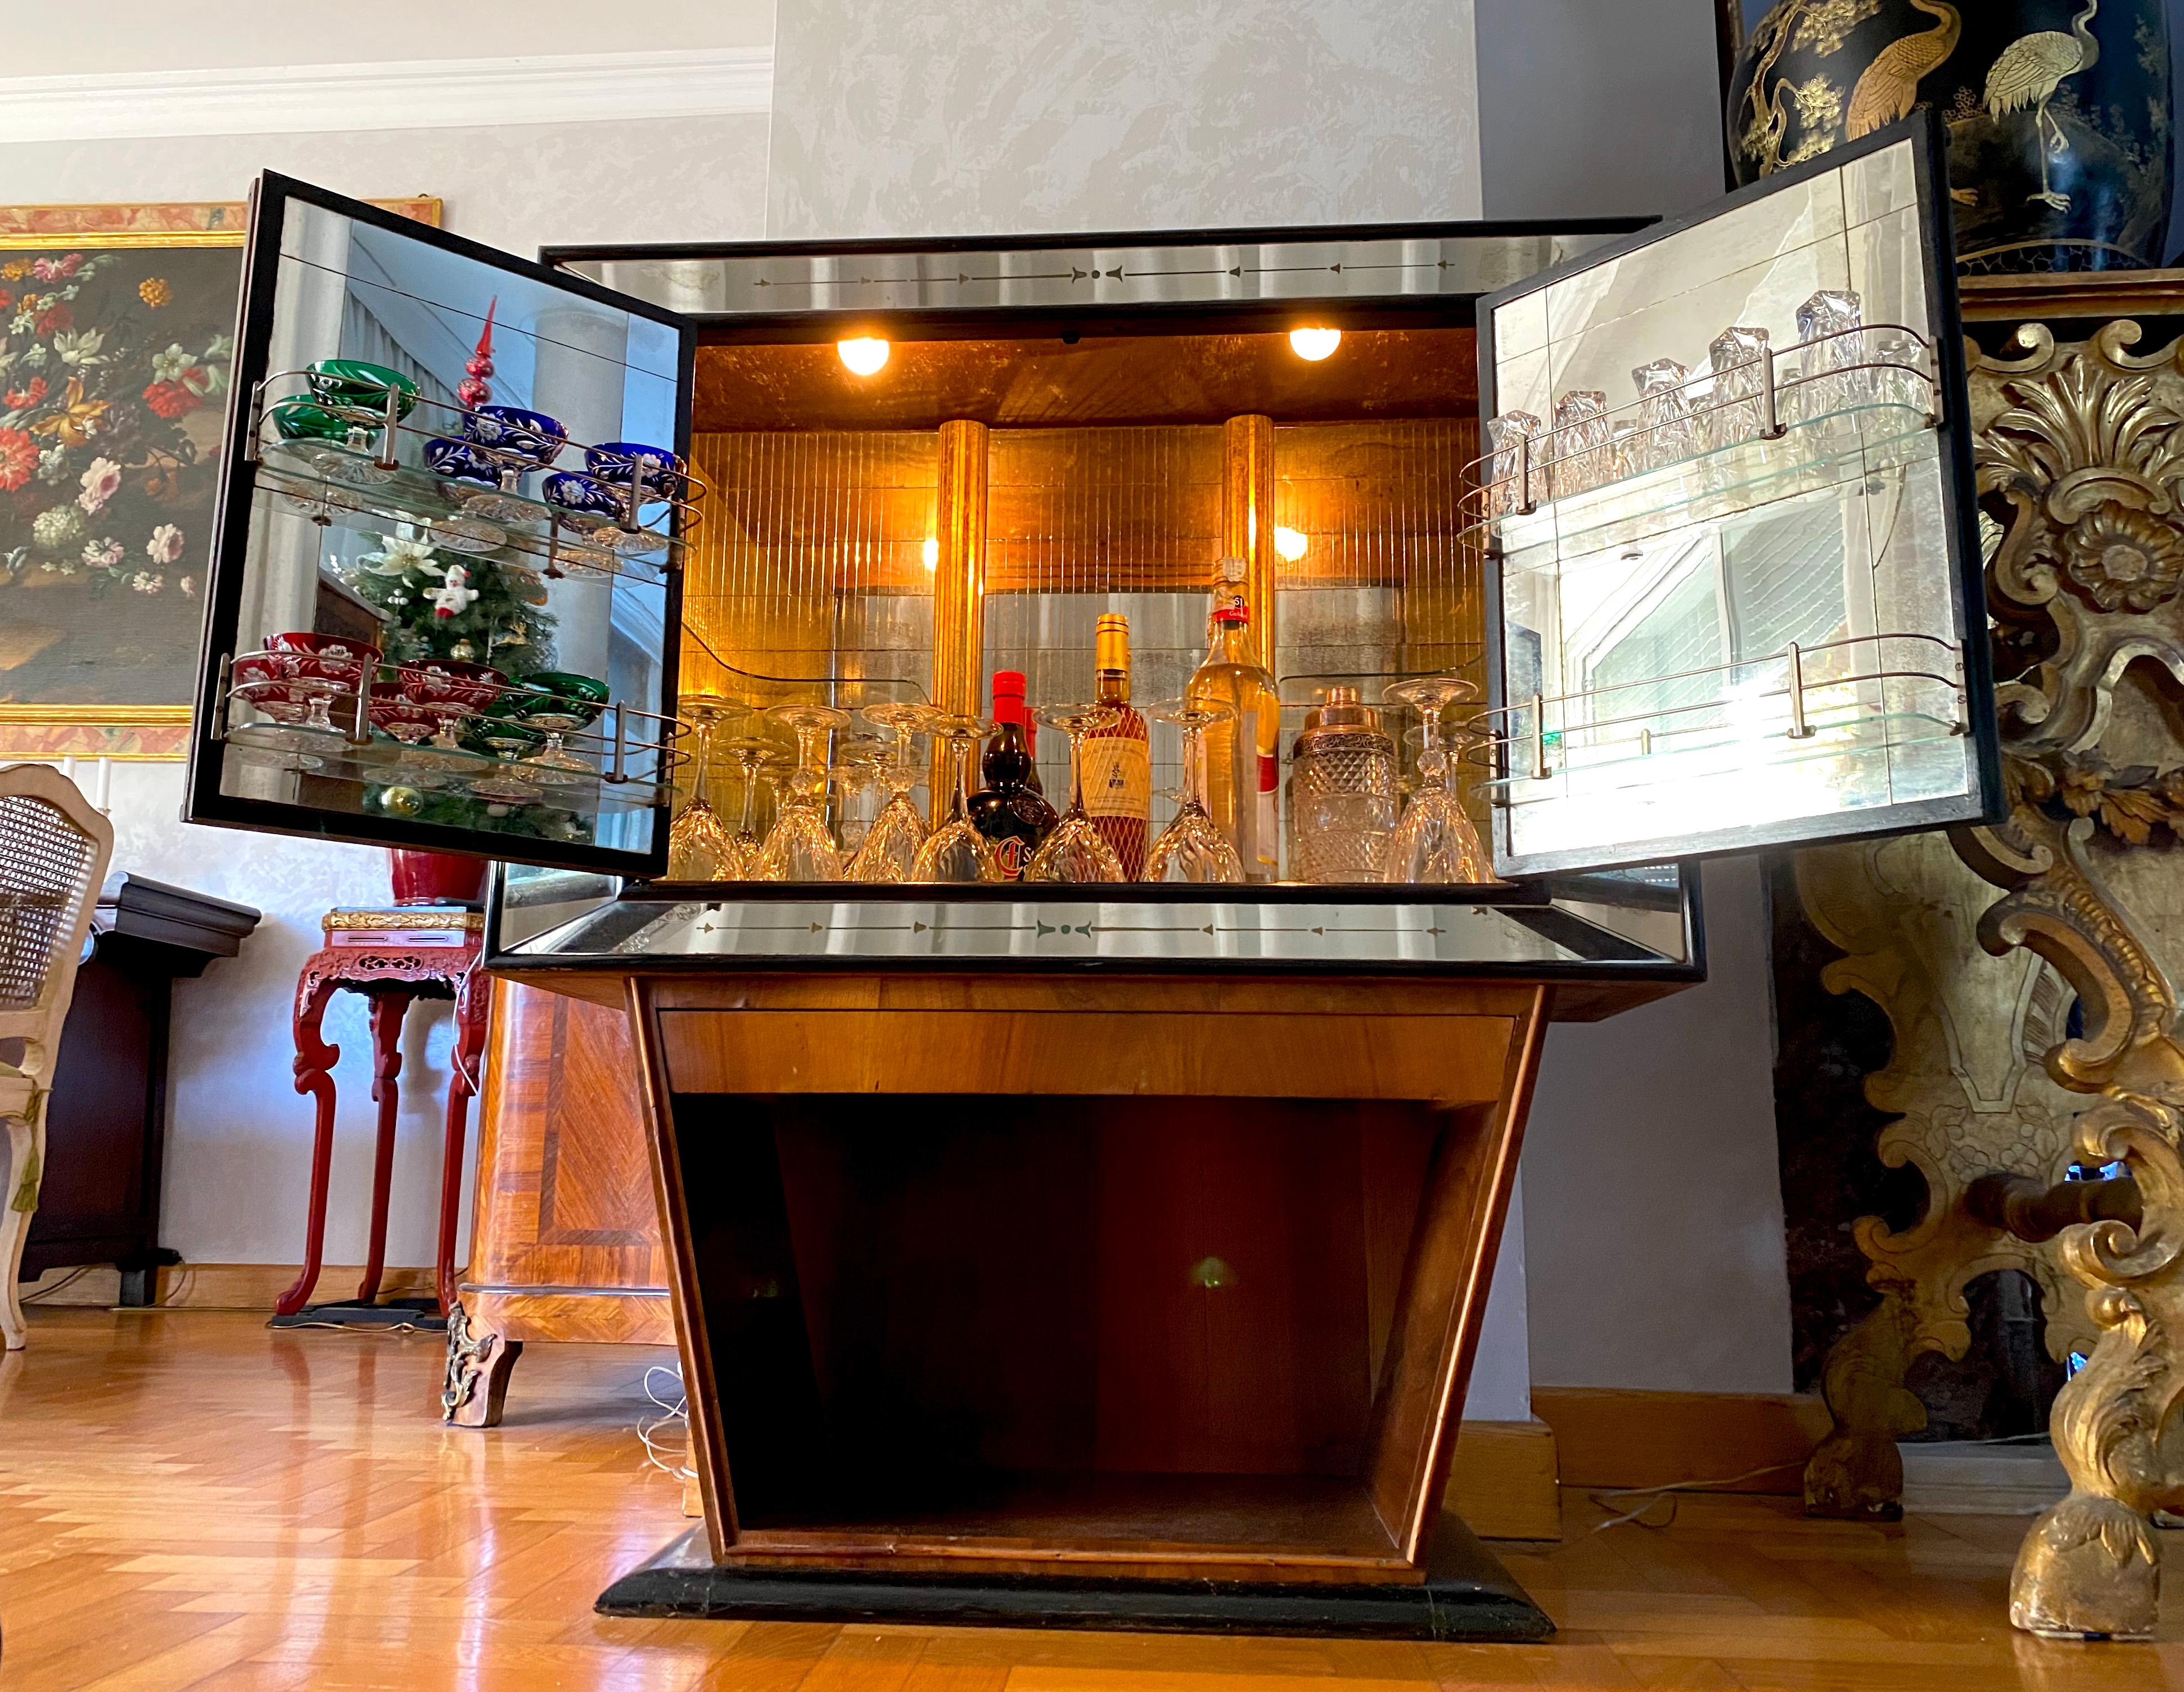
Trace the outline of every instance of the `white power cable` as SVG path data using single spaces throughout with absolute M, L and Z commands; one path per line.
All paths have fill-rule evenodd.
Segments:
M 635 1430 L 645 1450 L 648 1462 L 655 1468 L 684 1481 L 693 1478 L 694 1472 L 682 1459 L 687 1450 L 687 1436 L 678 1444 L 671 1435 L 660 1439 L 660 1430 L 679 1424 L 688 1427 L 688 1398 L 680 1392 L 682 1380 L 679 1366 L 654 1365 L 646 1370 L 642 1387 L 649 1400 L 665 1414 L 651 1419 L 639 1418 Z M 678 1390 L 677 1397 L 671 1401 L 654 1389 L 653 1377 L 664 1374 L 671 1378 Z M 662 1457 L 663 1445 L 670 1455 Z
M 1735 1476 L 1641 1488 L 1588 1489 L 1587 1497 L 1602 1510 L 1613 1507 L 1604 1500 L 1623 1497 L 1642 1497 L 1646 1501 L 1636 1509 L 1602 1522 L 1588 1530 L 1588 1535 L 1639 1520 L 1665 1495 L 1729 1487 L 1764 1475 L 1805 1467 L 1806 1459 L 1757 1467 Z M 2050 1437 L 2046 1432 L 1947 1443 L 1968 1445 L 2005 1445 L 2044 1442 Z M 1669 1496 L 1670 1513 L 1663 1522 L 1640 1523 L 1652 1529 L 1665 1528 L 1675 1522 L 1675 1498 Z

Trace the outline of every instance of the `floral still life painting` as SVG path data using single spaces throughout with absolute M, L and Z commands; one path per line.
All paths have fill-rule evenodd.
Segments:
M 194 602 L 203 572 L 229 372 L 238 252 L 215 248 L 176 251 L 56 249 L 0 253 L 0 687 L 14 703 L 169 704 L 187 703 L 194 682 L 198 620 Z
M 232 337 L 243 253 L 244 207 L 222 203 L 190 206 L 0 208 L 0 757 L 75 754 L 179 756 L 197 678 L 202 611 L 234 352 Z M 437 222 L 437 200 L 382 202 Z

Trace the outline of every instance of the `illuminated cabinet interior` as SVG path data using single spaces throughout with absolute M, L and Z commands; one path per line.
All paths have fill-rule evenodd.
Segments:
M 1485 690 L 1480 547 L 1464 535 L 1460 494 L 1478 451 L 1475 336 L 1468 328 L 1349 331 L 1329 357 L 1305 360 L 1285 332 L 1179 335 L 1151 326 L 1132 335 L 902 341 L 869 376 L 850 370 L 833 342 L 701 348 L 691 457 L 710 495 L 684 580 L 682 693 L 727 701 L 747 737 L 768 736 L 767 707 L 807 700 L 847 710 L 906 699 L 957 715 L 987 715 L 994 671 L 1020 671 L 1033 707 L 1094 698 L 1094 624 L 1103 612 L 1128 617 L 1134 702 L 1179 699 L 1207 651 L 1209 618 L 1217 601 L 1245 605 L 1251 645 L 1281 691 L 1284 759 L 1308 710 L 1345 684 L 1377 708 L 1387 685 L 1421 673 L 1452 673 Z M 716 753 L 707 760 L 704 795 L 726 820 L 765 831 L 773 820 L 786 738 L 761 765 Z M 1152 831 L 1173 817 L 1181 783 L 1180 731 L 1152 723 Z M 1047 732 L 1036 743 L 1041 783 L 1062 809 L 1070 779 L 1066 737 Z M 833 803 L 855 833 L 870 796 L 837 781 Z M 855 753 L 872 732 L 855 721 L 836 740 Z M 1387 711 L 1394 737 L 1417 724 L 1397 706 Z M 696 788 L 693 759 L 680 795 Z

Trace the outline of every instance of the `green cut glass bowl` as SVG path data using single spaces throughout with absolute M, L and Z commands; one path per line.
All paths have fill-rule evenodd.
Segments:
M 350 420 L 308 400 L 292 399 L 276 402 L 270 409 L 276 430 L 283 439 L 292 441 L 316 440 L 347 444 L 354 428 L 361 428 L 366 445 L 376 444 L 380 431 L 375 426 L 354 424 Z
M 484 717 L 511 722 L 519 722 L 526 718 L 535 707 L 553 703 L 557 697 L 543 688 L 537 687 L 530 677 L 509 677 L 498 694 L 484 707 Z
M 523 679 L 526 687 L 538 690 L 538 696 L 524 696 L 521 715 L 525 721 L 561 732 L 583 727 L 596 719 L 610 695 L 607 684 L 595 678 L 570 672 L 533 672 Z
M 326 405 L 359 408 L 383 414 L 389 388 L 399 392 L 398 416 L 406 419 L 418 400 L 419 390 L 414 380 L 388 367 L 356 359 L 323 359 L 307 367 L 305 380 L 315 395 Z
M 496 709 L 490 709 L 483 715 L 471 720 L 461 733 L 460 743 L 468 750 L 498 757 L 524 757 L 538 750 L 544 743 L 544 734 L 527 724 L 496 713 Z

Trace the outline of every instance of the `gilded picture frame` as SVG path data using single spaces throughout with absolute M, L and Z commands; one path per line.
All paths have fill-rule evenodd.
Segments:
M 0 205 L 0 760 L 71 757 L 179 762 L 186 754 L 200 622 L 196 593 L 220 468 L 219 446 L 248 213 L 243 202 Z M 371 203 L 437 228 L 443 203 L 417 195 Z

